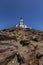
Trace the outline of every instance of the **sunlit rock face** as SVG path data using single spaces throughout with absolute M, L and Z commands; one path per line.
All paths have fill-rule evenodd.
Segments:
M 43 65 L 43 32 L 35 30 L 28 28 L 23 28 L 15 27 L 11 27 L 13 28 L 1 30 L 0 33 L 0 65 Z

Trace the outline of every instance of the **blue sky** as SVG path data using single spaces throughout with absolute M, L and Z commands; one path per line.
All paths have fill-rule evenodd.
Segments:
M 0 29 L 8 28 L 14 26 L 18 23 L 19 23 L 19 18 L 22 16 L 26 25 L 29 25 L 27 26 L 31 27 L 35 29 L 42 30 L 43 32 L 43 0 L 0 0 Z

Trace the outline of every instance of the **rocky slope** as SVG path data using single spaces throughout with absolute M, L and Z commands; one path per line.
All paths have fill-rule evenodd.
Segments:
M 6 29 L 5 31 L 5 29 L 0 31 L 0 65 L 43 65 L 43 32 L 31 29 L 27 28 L 28 29 L 17 28 L 13 27 L 15 28 Z

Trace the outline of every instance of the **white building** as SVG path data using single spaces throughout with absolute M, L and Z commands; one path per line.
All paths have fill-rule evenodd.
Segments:
M 20 23 L 16 25 L 16 27 L 27 28 L 28 28 L 28 26 L 24 24 L 24 21 L 22 17 L 21 17 L 19 22 Z

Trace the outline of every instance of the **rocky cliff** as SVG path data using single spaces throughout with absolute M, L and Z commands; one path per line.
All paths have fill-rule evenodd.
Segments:
M 0 33 L 0 65 L 43 65 L 43 32 L 31 29 L 27 28 L 28 29 L 17 28 L 13 27 L 13 28 L 1 30 Z

